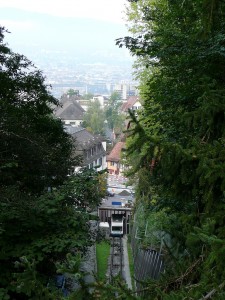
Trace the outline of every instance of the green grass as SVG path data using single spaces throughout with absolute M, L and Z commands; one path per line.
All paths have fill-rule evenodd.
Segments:
M 128 240 L 127 244 L 128 256 L 129 263 L 130 273 L 131 277 L 132 289 L 135 290 L 134 273 L 134 267 L 133 256 L 130 242 Z
M 101 242 L 96 244 L 96 248 L 97 266 L 97 276 L 98 280 L 104 280 L 105 278 L 106 273 L 108 265 L 108 260 L 110 252 L 110 244 L 107 242 L 103 241 Z

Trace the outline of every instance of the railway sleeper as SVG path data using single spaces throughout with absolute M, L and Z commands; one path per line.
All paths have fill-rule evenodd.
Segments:
M 115 264 L 114 263 L 112 267 L 114 268 L 115 267 L 120 267 L 122 265 L 120 263 L 116 263 Z
M 116 256 L 121 256 L 121 252 L 114 252 L 113 255 Z

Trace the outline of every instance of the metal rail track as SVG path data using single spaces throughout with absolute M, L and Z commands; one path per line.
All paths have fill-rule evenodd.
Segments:
M 111 257 L 110 262 L 110 281 L 112 282 L 114 277 L 120 275 L 122 276 L 123 264 L 123 247 L 122 238 L 120 237 L 112 237 L 111 240 L 111 248 L 110 253 Z

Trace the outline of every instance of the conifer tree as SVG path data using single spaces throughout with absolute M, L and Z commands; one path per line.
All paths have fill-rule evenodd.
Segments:
M 166 209 L 168 218 L 172 220 L 176 215 L 176 224 L 170 227 L 170 232 L 178 241 L 181 246 L 180 257 L 175 265 L 168 272 L 168 277 L 163 276 L 159 283 L 149 285 L 149 295 L 158 299 L 183 299 L 183 297 L 198 299 L 213 292 L 216 300 L 224 297 L 223 289 L 225 277 L 223 272 L 224 262 L 218 258 L 224 255 L 224 186 L 225 181 L 224 170 L 225 101 L 224 90 L 224 74 L 225 66 L 224 51 L 225 33 L 224 2 L 207 0 L 195 1 L 161 1 L 140 0 L 131 2 L 128 12 L 128 18 L 131 22 L 130 29 L 131 36 L 116 40 L 120 47 L 125 45 L 137 59 L 136 65 L 137 71 L 137 76 L 140 80 L 140 90 L 144 106 L 138 121 L 134 121 L 128 141 L 128 159 L 132 160 L 132 156 L 139 155 L 138 165 L 136 160 L 132 170 L 138 174 L 144 171 L 147 175 L 148 185 L 145 190 L 149 198 L 148 203 L 152 210 Z M 151 203 L 153 192 L 157 203 Z
M 54 117 L 52 107 L 57 105 L 57 101 L 50 93 L 46 87 L 42 73 L 24 56 L 13 52 L 4 42 L 5 29 L 0 26 L 0 139 L 0 193 L 1 197 L 0 206 L 0 299 L 63 299 L 62 293 L 47 288 L 49 279 L 54 277 L 59 269 L 58 264 L 64 265 L 68 268 L 77 265 L 91 243 L 91 237 L 88 223 L 89 217 L 85 210 L 82 214 L 78 209 L 85 207 L 96 207 L 105 193 L 99 182 L 99 174 L 94 170 L 82 170 L 78 175 L 68 176 L 68 172 L 71 167 L 79 164 L 79 157 L 73 157 L 73 144 L 70 137 L 64 130 L 62 122 Z

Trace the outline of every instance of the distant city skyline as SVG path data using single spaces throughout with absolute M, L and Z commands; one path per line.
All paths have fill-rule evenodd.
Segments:
M 71 49 L 115 49 L 116 52 L 115 39 L 122 37 L 127 34 L 127 30 L 124 19 L 125 17 L 125 3 L 129 2 L 126 0 L 94 0 L 66 0 L 62 1 L 44 0 L 35 1 L 33 0 L 0 0 L 0 24 L 9 30 L 12 34 L 6 35 L 6 40 L 11 48 L 15 48 L 19 50 L 26 49 L 28 47 L 36 46 L 51 50 L 57 48 L 66 50 Z
M 86 86 L 97 92 L 101 92 L 106 90 L 106 84 L 119 83 L 122 81 L 128 82 L 131 80 L 132 66 L 133 59 L 126 48 L 121 48 L 115 45 L 115 40 L 128 35 L 125 19 L 125 4 L 129 2 L 126 0 L 66 0 L 62 1 L 44 0 L 35 1 L 33 0 L 0 0 L 0 25 L 8 29 L 10 33 L 5 34 L 5 41 L 12 50 L 28 57 L 37 67 L 43 71 L 46 78 L 46 82 L 53 84 L 53 92 L 58 96 L 68 87 Z

